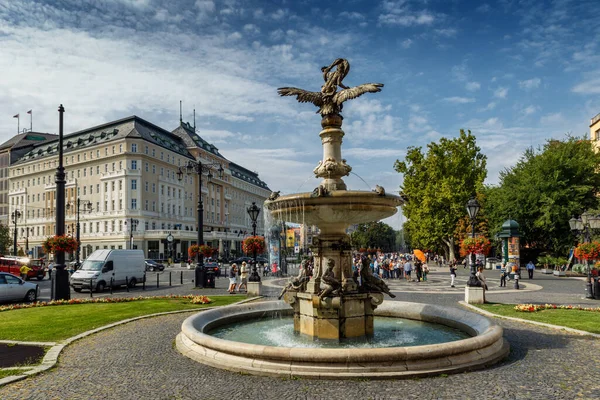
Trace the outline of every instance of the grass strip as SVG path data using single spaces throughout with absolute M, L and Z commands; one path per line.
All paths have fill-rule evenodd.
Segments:
M 600 333 L 600 313 L 587 311 L 559 309 L 551 309 L 534 312 L 519 312 L 514 309 L 515 304 L 501 304 L 490 303 L 482 305 L 475 305 L 482 309 L 499 315 L 546 323 L 594 333 Z
M 0 340 L 58 342 L 86 331 L 126 319 L 156 313 L 180 310 L 191 310 L 209 307 L 228 305 L 246 298 L 246 296 L 231 295 L 227 296 L 209 296 L 213 300 L 210 304 L 200 305 L 191 304 L 189 299 L 154 299 L 123 303 L 76 304 L 14 310 L 2 312 L 0 327 Z
M 0 379 L 10 376 L 17 375 L 19 375 L 28 370 L 26 369 L 14 369 L 6 370 L 0 369 Z

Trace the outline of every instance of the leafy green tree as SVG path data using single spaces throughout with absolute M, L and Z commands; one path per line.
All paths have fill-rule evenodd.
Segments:
M 0 224 L 0 250 L 1 254 L 8 254 L 13 243 L 12 239 L 10 236 L 9 227 L 1 223 Z
M 570 230 L 568 221 L 571 217 L 581 215 L 584 211 L 598 208 L 599 203 L 597 195 L 600 190 L 600 154 L 594 151 L 593 145 L 588 139 L 568 136 L 563 140 L 548 140 L 544 146 L 536 150 L 528 148 L 515 166 L 500 173 L 500 185 L 495 187 L 486 187 L 483 192 L 484 206 L 489 217 L 491 234 L 499 231 L 503 222 L 508 219 L 516 220 L 520 226 L 522 248 L 540 252 L 550 252 L 556 255 L 565 255 L 574 242 L 574 238 Z
M 433 142 L 427 146 L 427 153 L 423 154 L 420 147 L 409 147 L 405 160 L 401 161 L 397 160 L 395 164 L 396 171 L 404 175 L 404 182 L 401 190 L 408 201 L 402 210 L 408 219 L 405 228 L 410 234 L 412 248 L 434 250 L 442 249 L 450 260 L 455 259 L 455 232 L 458 221 L 466 215 L 466 202 L 481 189 L 487 173 L 486 166 L 486 157 L 477 145 L 475 136 L 461 129 L 459 136 L 451 139 L 443 138 L 437 143 Z
M 352 246 L 357 249 L 364 248 L 374 248 L 372 249 L 380 248 L 385 251 L 391 251 L 395 249 L 396 239 L 396 233 L 392 227 L 382 222 L 370 222 L 372 223 L 360 224 L 358 225 L 356 230 L 351 234 Z

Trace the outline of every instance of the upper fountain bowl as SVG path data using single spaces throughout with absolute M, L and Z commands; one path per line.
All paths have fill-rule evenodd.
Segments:
M 301 193 L 281 196 L 272 201 L 266 201 L 265 205 L 274 218 L 290 222 L 318 226 L 325 233 L 329 231 L 344 231 L 350 225 L 381 220 L 397 213 L 397 207 L 402 205 L 403 201 L 399 196 L 387 194 L 379 194 L 375 192 L 338 190 L 333 190 L 323 196 L 319 196 L 314 193 Z

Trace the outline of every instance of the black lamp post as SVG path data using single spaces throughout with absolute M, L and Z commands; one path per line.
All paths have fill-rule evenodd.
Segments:
M 75 203 L 69 203 L 65 205 L 67 210 L 75 206 L 76 208 L 76 239 L 77 243 L 76 256 L 76 264 L 78 268 L 80 264 L 80 250 L 81 246 L 80 233 L 80 211 L 82 203 L 78 197 Z M 92 203 L 86 199 L 83 203 L 84 211 L 87 212 L 92 212 Z
M 224 170 L 221 164 L 214 163 L 210 164 L 203 164 L 199 159 L 196 163 L 190 160 L 185 166 L 179 168 L 177 174 L 179 182 L 183 179 L 183 174 L 192 175 L 196 174 L 198 177 L 198 195 L 197 218 L 198 230 L 197 239 L 197 243 L 199 246 L 203 244 L 203 212 L 202 189 L 202 176 L 206 173 L 209 183 L 212 178 L 211 170 L 216 170 L 219 174 L 219 178 L 222 178 Z M 195 287 L 203 288 L 205 284 L 204 258 L 202 253 L 198 251 L 197 258 L 197 264 L 195 270 Z
M 252 222 L 253 232 L 253 236 L 256 236 L 256 230 L 257 220 L 260 213 L 260 210 L 254 201 L 251 206 L 247 208 L 247 212 L 249 215 Z M 257 264 L 256 257 L 257 259 L 256 247 L 254 247 L 253 254 L 253 267 L 251 275 L 249 278 L 249 282 L 260 282 L 261 280 L 260 276 L 258 273 L 256 264 Z
M 600 216 L 594 215 L 586 211 L 578 218 L 571 218 L 569 221 L 570 228 L 576 236 L 583 235 L 584 239 L 584 243 L 589 243 L 591 240 L 592 229 L 600 229 Z M 586 260 L 587 271 L 586 290 L 586 298 L 590 299 L 594 298 L 592 287 L 592 281 L 589 260 Z
M 65 232 L 65 174 L 63 164 L 63 120 L 64 108 L 61 103 L 58 109 L 59 115 L 58 167 L 55 177 L 56 189 L 56 217 L 55 221 L 56 225 L 56 230 L 55 232 L 57 236 L 64 236 Z M 53 300 L 70 300 L 69 274 L 65 267 L 65 253 L 62 251 L 55 251 L 55 278 L 53 282 Z
M 130 219 L 129 224 L 130 228 L 129 249 L 133 249 L 134 242 L 133 241 L 133 234 L 134 230 L 137 230 L 137 225 L 139 224 L 139 220 L 131 218 Z M 127 221 L 125 221 L 126 226 L 127 225 Z
M 17 209 L 11 213 L 13 223 L 14 223 L 13 245 L 13 255 L 17 257 L 17 223 L 18 219 L 20 219 L 22 215 L 22 213 Z
M 478 213 L 480 209 L 480 206 L 478 202 L 475 198 L 471 198 L 468 202 L 466 206 L 469 217 L 471 221 L 471 226 L 472 230 L 471 237 L 475 239 L 475 230 L 476 218 Z M 467 286 L 472 287 L 481 287 L 481 282 L 477 279 L 475 266 L 476 258 L 475 253 L 471 253 L 470 274 Z

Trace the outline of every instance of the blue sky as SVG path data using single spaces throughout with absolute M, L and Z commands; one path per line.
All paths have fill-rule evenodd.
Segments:
M 351 86 L 367 82 L 384 82 L 384 89 L 345 104 L 343 156 L 365 182 L 353 175 L 345 179 L 351 189 L 368 189 L 380 184 L 393 193 L 401 183 L 401 176 L 393 171 L 394 160 L 404 157 L 407 146 L 422 146 L 441 137 L 456 137 L 460 128 L 471 129 L 488 158 L 488 183 L 497 183 L 499 171 L 514 164 L 526 146 L 537 146 L 549 138 L 589 134 L 589 120 L 600 111 L 600 26 L 596 15 L 597 1 L 371 1 L 287 1 L 149 0 L 43 1 L 0 0 L 0 110 L 0 141 L 8 140 L 16 131 L 15 113 L 22 114 L 21 127 L 30 125 L 25 111 L 34 109 L 34 131 L 57 132 L 57 105 L 65 104 L 65 129 L 70 132 L 135 114 L 171 131 L 178 125 L 180 99 L 184 103 L 184 120 L 190 120 L 195 106 L 199 134 L 216 145 L 226 157 L 258 172 L 271 188 L 286 193 L 311 190 L 319 184 L 312 172 L 322 155 L 319 137 L 320 120 L 315 107 L 277 96 L 276 87 L 291 86 L 318 91 L 322 82 L 320 68 L 341 56 L 350 60 L 351 70 L 344 82 Z M 387 222 L 398 227 L 401 218 L 397 215 Z

